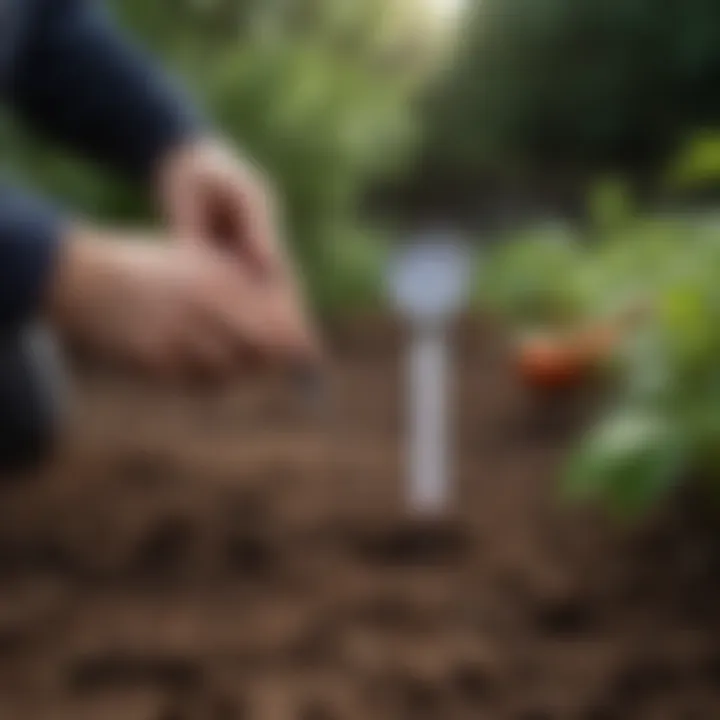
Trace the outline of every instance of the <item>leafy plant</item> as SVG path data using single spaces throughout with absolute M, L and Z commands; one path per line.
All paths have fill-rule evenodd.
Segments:
M 494 252 L 489 254 L 480 269 L 477 281 L 477 294 L 480 301 L 487 307 L 501 314 L 515 324 L 564 324 L 584 315 L 586 308 L 582 281 L 577 274 L 582 266 L 583 250 L 570 228 L 551 225 L 524 231 L 517 236 L 506 241 Z
M 620 518 L 633 518 L 658 502 L 681 481 L 685 469 L 686 451 L 685 439 L 675 426 L 660 413 L 631 407 L 620 409 L 603 420 L 583 442 L 570 462 L 565 490 L 567 497 L 574 500 L 603 502 Z
M 698 474 L 720 483 L 720 288 L 717 269 L 720 265 L 720 226 L 698 217 L 628 217 L 624 222 L 601 222 L 595 244 L 583 244 L 566 232 L 556 233 L 553 240 L 538 232 L 501 247 L 486 264 L 485 300 L 518 330 L 537 322 L 549 328 L 561 328 L 569 321 L 577 327 L 591 326 L 637 305 L 646 309 L 639 321 L 621 335 L 609 366 L 610 392 L 598 422 L 591 427 L 570 458 L 564 484 L 565 495 L 576 500 L 603 501 L 620 516 L 633 518 L 651 509 L 687 478 Z

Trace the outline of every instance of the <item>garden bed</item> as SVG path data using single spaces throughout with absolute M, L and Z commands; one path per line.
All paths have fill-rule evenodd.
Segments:
M 588 510 L 561 506 L 555 489 L 565 453 L 589 416 L 593 402 L 576 394 L 533 398 L 514 378 L 499 332 L 470 322 L 457 331 L 458 483 L 455 507 L 440 523 L 422 523 L 406 516 L 402 501 L 400 333 L 384 322 L 369 322 L 337 333 L 338 365 L 334 403 L 323 413 L 308 413 L 275 384 L 244 389 L 216 398 L 87 377 L 80 386 L 81 402 L 67 449 L 47 477 L 0 490 L 0 719 L 17 720 L 401 720 L 408 718 L 524 720 L 711 720 L 720 714 L 720 542 L 703 505 L 685 497 L 641 527 L 625 533 Z

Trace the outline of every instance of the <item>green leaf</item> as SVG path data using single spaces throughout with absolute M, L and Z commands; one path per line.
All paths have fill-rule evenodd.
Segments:
M 565 493 L 569 499 L 581 501 L 602 501 L 621 517 L 635 517 L 644 513 L 657 503 L 675 486 L 684 468 L 686 455 L 683 435 L 670 421 L 646 411 L 624 410 L 607 419 L 586 439 L 570 462 L 565 483 Z
M 720 177 L 720 133 L 712 131 L 695 134 L 683 149 L 679 156 L 671 165 L 668 180 L 672 186 L 680 188 L 694 187 L 717 181 Z
M 664 338 L 655 327 L 650 326 L 637 331 L 627 339 L 616 356 L 622 378 L 621 387 L 625 401 L 636 407 L 651 407 L 656 408 L 661 404 L 666 404 L 676 389 L 678 375 L 668 355 Z

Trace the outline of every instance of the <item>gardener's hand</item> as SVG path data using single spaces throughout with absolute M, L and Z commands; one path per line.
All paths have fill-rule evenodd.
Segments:
M 290 311 L 311 330 L 311 321 L 305 306 L 304 294 L 282 238 L 275 194 L 260 170 L 249 161 L 238 157 L 230 147 L 218 141 L 204 139 L 175 149 L 161 162 L 157 176 L 158 192 L 170 225 L 170 234 L 183 244 L 191 246 L 203 245 L 222 249 L 232 258 L 236 258 L 238 266 L 269 285 L 268 291 L 283 297 Z
M 315 352 L 314 344 L 298 314 L 282 293 L 277 293 L 266 283 L 258 283 L 251 275 L 227 260 L 223 252 L 210 247 L 137 241 L 129 237 L 102 238 L 91 232 L 75 230 L 64 242 L 48 299 L 49 312 L 60 330 L 91 350 L 121 361 L 130 362 L 156 374 L 170 376 L 198 373 L 214 378 L 224 378 L 241 370 L 248 356 L 279 364 L 313 359 Z
M 190 243 L 200 242 L 213 244 L 227 249 L 247 266 L 260 274 L 272 276 L 289 272 L 288 263 L 280 237 L 277 213 L 276 200 L 268 182 L 251 162 L 239 158 L 228 146 L 213 140 L 201 140 L 173 150 L 160 164 L 157 183 L 161 203 L 170 223 L 171 234 Z

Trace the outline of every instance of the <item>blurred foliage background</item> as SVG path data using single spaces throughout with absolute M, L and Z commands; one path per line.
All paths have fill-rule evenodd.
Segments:
M 271 173 L 286 205 L 288 236 L 304 267 L 317 304 L 325 308 L 365 307 L 378 301 L 385 240 L 407 221 L 441 217 L 481 225 L 498 212 L 517 219 L 523 212 L 586 214 L 588 191 L 599 176 L 613 172 L 632 191 L 652 198 L 691 179 L 711 185 L 720 174 L 720 144 L 714 131 L 720 112 L 720 4 L 712 0 L 347 0 L 110 0 L 122 24 L 190 86 L 218 126 Z M 5 117 L 2 127 L 4 160 L 16 174 L 92 216 L 108 221 L 136 222 L 150 217 L 146 197 L 105 173 L 25 135 Z M 677 155 L 686 142 L 692 151 Z
M 484 0 L 472 3 L 455 70 L 447 82 L 437 89 L 427 150 L 430 164 L 447 176 L 461 178 L 470 185 L 484 177 L 520 182 L 530 180 L 530 188 L 548 184 L 581 198 L 597 173 L 622 172 L 641 194 L 655 196 L 664 165 L 691 133 L 715 128 L 720 117 L 720 4 L 709 0 Z

